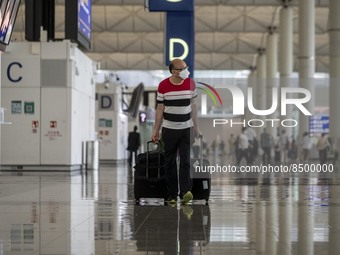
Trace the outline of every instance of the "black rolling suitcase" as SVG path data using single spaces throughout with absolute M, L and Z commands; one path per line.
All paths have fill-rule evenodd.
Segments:
M 207 172 L 207 167 L 211 165 L 210 164 L 208 160 L 203 158 L 203 139 L 204 138 L 200 137 L 200 157 L 191 159 L 191 169 L 192 185 L 192 189 L 191 191 L 193 195 L 193 199 L 196 200 L 205 200 L 207 204 L 210 196 L 211 188 L 211 176 L 209 172 Z
M 164 154 L 160 149 L 159 143 L 157 145 L 157 149 L 151 151 L 149 147 L 152 141 L 147 141 L 147 148 L 146 152 L 138 155 L 136 164 L 135 168 L 134 179 L 134 195 L 137 203 L 142 198 L 167 198 L 167 186 L 165 177 L 164 170 L 165 161 Z

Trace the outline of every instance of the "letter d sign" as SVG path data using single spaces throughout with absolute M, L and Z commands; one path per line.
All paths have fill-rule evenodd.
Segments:
M 113 95 L 111 94 L 107 94 L 105 95 L 101 95 L 100 98 L 100 102 L 99 109 L 102 110 L 114 110 L 113 105 Z
M 167 12 L 166 17 L 166 50 L 165 54 L 166 60 L 166 65 L 169 65 L 171 60 L 175 58 L 179 58 L 184 60 L 189 67 L 191 75 L 193 75 L 194 67 L 194 12 L 184 11 L 179 12 Z
M 183 39 L 177 38 L 170 38 L 169 45 L 169 59 L 170 61 L 176 58 L 185 59 L 186 59 L 189 53 L 189 47 L 187 43 Z M 183 54 L 180 56 L 175 56 L 174 53 L 175 45 L 176 43 L 181 45 L 183 48 Z

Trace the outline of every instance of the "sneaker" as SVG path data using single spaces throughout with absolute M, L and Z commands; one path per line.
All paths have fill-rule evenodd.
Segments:
M 176 199 L 172 198 L 169 198 L 167 201 L 167 205 L 172 206 L 172 207 L 176 205 L 177 203 Z
M 189 190 L 186 194 L 185 192 L 185 195 L 184 195 L 182 200 L 181 201 L 182 204 L 186 204 L 193 199 L 193 196 L 191 192 Z
M 193 209 L 188 205 L 184 205 L 181 207 L 183 211 L 183 214 L 188 218 L 186 219 L 191 220 L 193 213 Z

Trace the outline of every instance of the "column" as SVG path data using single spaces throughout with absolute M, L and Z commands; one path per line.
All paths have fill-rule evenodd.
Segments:
M 313 186 L 310 182 L 311 179 L 307 178 L 307 183 L 299 183 L 299 193 L 298 216 L 298 242 L 297 244 L 298 250 L 297 254 L 314 254 L 314 242 L 313 238 L 314 234 L 314 210 L 313 201 L 311 198 L 311 190 Z M 300 177 L 300 182 L 302 179 Z
M 250 72 L 248 76 L 247 83 L 247 87 L 249 88 L 253 88 L 253 92 L 255 90 L 257 81 L 257 76 L 256 67 L 252 66 L 250 69 Z M 255 118 L 254 114 L 253 114 L 249 111 L 248 107 L 246 107 L 245 112 L 245 118 L 247 123 L 248 121 L 249 120 Z M 252 97 L 254 98 L 254 105 L 256 105 L 256 101 L 257 99 L 256 97 Z
M 256 90 L 252 92 L 254 93 L 255 91 L 256 95 L 256 100 L 254 104 L 254 107 L 259 110 L 265 110 L 266 108 L 266 60 L 265 49 L 261 48 L 259 50 L 258 48 L 257 65 L 257 79 Z M 256 128 L 255 128 L 257 135 L 257 137 L 259 137 L 263 130 L 264 126 Z M 257 116 L 256 119 L 259 119 L 265 121 L 265 116 Z M 260 123 L 257 122 L 253 124 L 259 127 Z
M 277 193 L 277 187 L 276 185 L 272 183 L 272 184 L 268 186 L 269 190 L 269 200 L 266 207 L 266 218 L 267 222 L 266 237 L 266 254 L 269 255 L 276 255 L 277 253 L 277 233 L 278 211 L 277 200 L 278 202 Z
M 314 101 L 314 84 L 315 60 L 315 2 L 308 0 L 299 0 L 299 53 L 298 57 L 299 73 L 299 85 L 304 88 L 310 91 L 312 96 L 311 100 L 303 105 L 313 114 L 315 104 Z M 309 130 L 309 116 L 305 116 L 300 110 L 299 121 L 299 135 L 303 134 L 304 132 Z
M 330 42 L 329 49 L 330 54 L 329 63 L 330 86 L 329 89 L 329 103 L 330 124 L 330 136 L 333 142 L 334 148 L 338 150 L 340 149 L 340 99 L 339 101 L 340 93 L 340 34 L 340 1 L 336 0 L 330 0 L 329 5 L 329 38 Z
M 247 215 L 247 228 L 248 234 L 249 248 L 253 250 L 256 243 L 256 227 L 257 223 L 256 214 L 256 204 L 257 202 L 252 200 L 252 193 L 255 193 L 256 191 L 256 186 L 248 186 L 247 195 Z
M 279 209 L 279 230 L 278 241 L 277 254 L 280 255 L 291 255 L 292 246 L 291 242 L 292 242 L 291 238 L 292 220 L 292 188 L 288 183 L 286 187 L 286 185 L 280 185 L 280 197 L 278 211 Z
M 273 92 L 273 88 L 278 88 L 279 84 L 278 73 L 278 37 L 276 33 L 274 33 L 274 28 L 270 26 L 266 46 L 267 44 L 266 57 L 266 72 L 267 77 L 266 94 L 267 99 L 266 100 L 266 108 L 268 109 L 271 107 L 272 103 Z M 273 127 L 268 127 L 267 129 L 270 135 L 275 138 L 277 134 L 277 123 L 275 122 Z M 277 111 L 268 117 L 270 119 L 277 119 L 279 116 Z
M 293 11 L 291 7 L 285 3 L 289 1 L 284 1 L 283 0 L 284 4 L 280 11 L 279 37 L 279 57 L 280 61 L 279 62 L 280 84 L 281 87 L 291 87 L 291 78 L 293 70 Z M 281 116 L 282 119 L 292 119 L 292 110 L 291 106 L 287 106 L 287 112 L 286 116 Z M 292 128 L 287 128 L 286 131 L 290 139 L 292 134 Z
M 261 196 L 262 185 L 258 184 L 256 187 L 256 254 L 259 255 L 264 255 L 265 253 L 266 246 L 265 242 L 266 232 L 266 223 L 265 206 L 265 202 Z
M 340 221 L 339 217 L 340 213 L 340 207 L 338 206 L 340 202 L 340 190 L 339 183 L 337 184 L 334 183 L 333 185 L 329 185 L 329 243 L 328 254 L 335 254 L 339 253 L 340 249 L 340 230 L 339 232 L 340 226 Z

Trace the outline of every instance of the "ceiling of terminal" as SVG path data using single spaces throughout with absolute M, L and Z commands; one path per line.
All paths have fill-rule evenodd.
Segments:
M 282 0 L 195 0 L 195 69 L 200 70 L 241 70 L 248 69 L 254 65 L 258 48 L 266 48 L 265 44 L 269 26 L 275 26 L 279 30 L 279 12 Z M 93 34 L 92 49 L 87 53 L 90 58 L 101 63 L 101 69 L 114 70 L 145 70 L 164 69 L 164 14 L 157 12 L 149 12 L 146 6 L 147 2 L 143 0 L 92 0 L 92 6 L 93 21 L 92 26 Z M 315 56 L 317 72 L 328 72 L 329 53 L 328 22 L 328 0 L 315 0 L 316 4 L 315 27 Z M 56 0 L 56 38 L 62 39 L 64 35 L 64 1 Z M 12 40 L 23 41 L 25 37 L 24 32 L 25 22 L 23 5 L 19 11 Z M 291 0 L 294 11 L 294 67 L 297 71 L 298 37 L 298 15 L 297 0 Z

